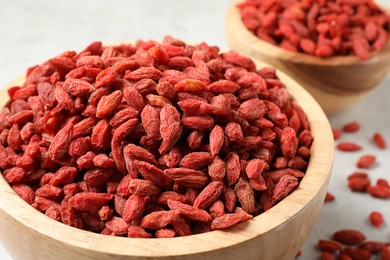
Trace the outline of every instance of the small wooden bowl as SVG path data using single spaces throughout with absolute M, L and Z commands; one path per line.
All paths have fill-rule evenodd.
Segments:
M 390 40 L 384 49 L 379 52 L 373 52 L 371 57 L 368 61 L 363 61 L 354 56 L 338 56 L 325 59 L 302 53 L 291 52 L 271 44 L 260 39 L 245 27 L 242 21 L 240 12 L 236 5 L 244 0 L 235 0 L 229 9 L 225 18 L 225 23 L 228 42 L 230 48 L 248 56 L 262 60 L 274 66 L 290 75 L 307 90 L 310 92 L 327 114 L 332 114 L 347 108 L 358 102 L 363 98 L 382 81 L 390 69 Z
M 297 83 L 283 73 L 277 72 L 281 79 L 288 87 L 289 92 L 307 114 L 314 140 L 311 150 L 311 156 L 306 175 L 302 180 L 297 190 L 268 211 L 247 222 L 239 224 L 226 231 L 216 231 L 184 237 L 149 239 L 114 237 L 102 235 L 74 228 L 55 221 L 39 212 L 33 208 L 19 197 L 0 174 L 0 239 L 9 253 L 15 260 L 22 259 L 101 259 L 124 259 L 128 260 L 147 259 L 193 260 L 198 259 L 230 260 L 243 259 L 249 260 L 268 259 L 293 259 L 308 236 L 323 204 L 331 169 L 333 158 L 333 138 L 330 126 L 326 116 L 315 100 Z M 0 108 L 6 104 L 8 97 L 5 88 L 0 91 Z M 8 87 L 21 84 L 25 78 L 21 76 L 8 85 Z M 260 62 L 256 62 L 258 67 L 270 66 Z

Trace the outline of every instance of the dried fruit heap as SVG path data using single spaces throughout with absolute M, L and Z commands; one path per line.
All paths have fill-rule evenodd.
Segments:
M 261 39 L 290 51 L 301 52 L 321 57 L 327 57 L 339 55 L 355 55 L 364 60 L 369 59 L 371 51 L 378 51 L 384 48 L 388 41 L 390 26 L 390 15 L 381 10 L 372 0 L 247 0 L 239 5 L 243 22 L 246 27 Z
M 109 235 L 136 237 L 161 237 L 182 236 L 230 227 L 269 209 L 295 189 L 307 166 L 312 138 L 305 115 L 297 103 L 292 99 L 272 68 L 256 69 L 253 61 L 234 52 L 219 54 L 219 49 L 204 43 L 192 46 L 168 36 L 160 44 L 154 41 L 138 41 L 134 46 L 129 44 L 105 47 L 99 42 L 93 43 L 79 53 L 68 51 L 38 66 L 29 69 L 24 84 L 9 89 L 10 103 L 0 111 L 0 167 L 5 178 L 19 195 L 35 208 L 50 217 L 71 226 Z

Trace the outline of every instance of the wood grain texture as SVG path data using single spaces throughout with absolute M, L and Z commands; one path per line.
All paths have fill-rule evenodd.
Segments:
M 269 259 L 293 259 L 307 237 L 322 207 L 330 175 L 333 158 L 333 139 L 329 123 L 323 111 L 311 95 L 285 74 L 277 72 L 281 79 L 287 86 L 290 93 L 306 112 L 314 139 L 312 147 L 312 154 L 306 175 L 297 190 L 270 210 L 256 217 L 252 220 L 240 224 L 226 231 L 217 231 L 185 237 L 158 239 L 141 239 L 105 236 L 73 228 L 52 220 L 34 209 L 15 194 L 0 174 L 0 224 L 1 228 L 0 239 L 10 254 L 15 260 L 22 259 L 123 259 L 131 260 L 140 259 L 162 259 L 186 260 L 205 259 L 222 260 L 244 259 L 248 260 Z M 4 88 L 0 94 L 0 107 L 4 106 L 8 99 Z M 24 80 L 22 75 L 6 88 L 19 84 Z M 261 62 L 256 61 L 258 68 L 269 66 Z
M 384 79 L 390 69 L 390 41 L 382 51 L 378 52 L 373 52 L 370 60 L 364 61 L 355 56 L 337 56 L 324 59 L 311 55 L 288 51 L 261 40 L 246 28 L 241 19 L 241 15 L 236 5 L 244 0 L 236 0 L 231 6 L 226 14 L 225 21 L 226 31 L 229 47 L 234 50 L 270 64 L 290 75 L 301 85 L 310 92 L 327 114 L 332 114 L 348 108 L 362 99 Z

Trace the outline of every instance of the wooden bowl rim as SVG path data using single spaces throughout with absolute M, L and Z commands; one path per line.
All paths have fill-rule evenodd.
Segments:
M 285 225 L 287 221 L 306 207 L 312 200 L 316 199 L 315 204 L 324 202 L 322 197 L 320 202 L 316 195 L 328 182 L 333 161 L 333 137 L 328 119 L 314 98 L 295 81 L 279 70 L 278 75 L 286 85 L 289 92 L 306 113 L 314 139 L 311 151 L 311 157 L 305 177 L 301 180 L 300 185 L 293 193 L 266 212 L 249 221 L 237 225 L 225 231 L 215 231 L 183 237 L 151 239 L 118 237 L 107 236 L 70 227 L 54 220 L 34 209 L 17 195 L 5 180 L 2 174 L 0 174 L 0 210 L 4 211 L 11 217 L 15 219 L 32 231 L 39 233 L 45 237 L 54 239 L 67 244 L 71 247 L 122 256 L 157 257 L 188 255 L 208 252 L 234 246 L 253 239 L 258 236 L 271 232 L 276 232 Z M 13 86 L 21 84 L 25 77 L 22 75 L 0 90 L 0 104 L 2 108 L 8 100 L 7 89 Z M 253 58 L 258 68 L 271 66 Z
M 225 18 L 225 23 L 228 33 L 234 34 L 237 41 L 244 46 L 257 52 L 262 53 L 275 58 L 295 63 L 300 63 L 321 66 L 338 66 L 359 65 L 375 63 L 384 59 L 390 59 L 390 38 L 388 41 L 386 46 L 380 51 L 371 52 L 371 56 L 369 60 L 362 60 L 355 56 L 335 56 L 327 58 L 322 58 L 299 52 L 295 52 L 289 51 L 260 39 L 250 31 L 246 27 L 242 21 L 240 13 L 236 5 L 246 0 L 234 0 L 229 8 Z M 383 6 L 379 6 L 383 10 L 390 14 L 389 9 Z

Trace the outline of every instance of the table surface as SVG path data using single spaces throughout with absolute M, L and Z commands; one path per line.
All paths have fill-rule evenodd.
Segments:
M 138 39 L 161 39 L 168 34 L 192 43 L 206 42 L 227 49 L 227 44 L 224 27 L 224 17 L 231 0 L 180 0 L 157 0 L 153 1 L 137 0 L 90 0 L 78 1 L 74 0 L 62 1 L 40 0 L 0 1 L 0 87 L 4 86 L 30 66 L 40 63 L 66 50 L 78 50 L 93 41 L 99 40 L 105 43 L 113 43 Z M 380 131 L 390 143 L 390 73 L 385 80 L 362 101 L 349 109 L 329 117 L 332 127 L 340 128 L 346 123 L 356 120 L 363 126 L 359 132 L 351 134 L 344 134 L 341 140 L 348 141 L 355 141 L 365 147 L 361 152 L 349 153 L 336 151 L 332 176 L 328 190 L 336 196 L 336 201 L 324 205 L 319 218 L 302 249 L 302 256 L 298 259 L 319 259 L 321 253 L 315 248 L 319 239 L 329 239 L 334 231 L 345 228 L 358 229 L 364 232 L 369 240 L 390 241 L 390 213 L 389 200 L 375 199 L 366 194 L 353 193 L 347 187 L 346 177 L 357 169 L 355 165 L 358 157 L 364 154 L 374 154 L 378 157 L 376 165 L 368 171 L 373 182 L 380 177 L 390 179 L 390 150 L 379 150 L 372 142 L 373 132 Z M 385 218 L 385 225 L 380 229 L 373 228 L 368 221 L 368 216 L 373 210 L 381 211 Z M 12 259 L 0 243 L 0 259 L 5 260 Z M 390 6 L 390 0 L 378 0 L 379 3 Z

